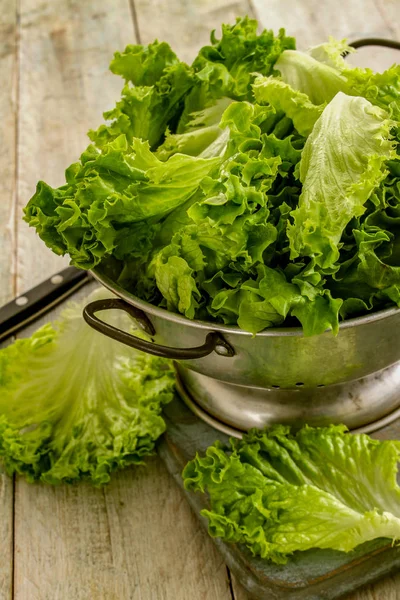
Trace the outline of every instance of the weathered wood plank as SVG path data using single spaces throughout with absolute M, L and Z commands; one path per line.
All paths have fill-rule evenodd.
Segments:
M 381 581 L 379 581 L 372 585 L 366 587 L 348 597 L 346 600 L 399 600 L 400 596 L 400 574 L 396 574 Z
M 0 305 L 10 300 L 13 296 L 15 271 L 14 262 L 15 240 L 14 232 L 16 164 L 16 126 L 17 104 L 18 56 L 17 48 L 18 44 L 17 2 L 10 0 L 0 0 L 0 86 L 1 90 L 0 99 L 0 178 L 1 200 L 0 233 Z M 0 472 L 0 547 L 1 551 L 0 570 L 0 600 L 12 600 L 13 550 L 13 480 Z
M 115 481 L 113 488 L 106 488 L 105 492 L 109 518 L 114 559 L 117 564 L 122 564 L 138 583 L 141 599 L 164 598 L 174 600 L 201 599 L 230 600 L 226 569 L 222 559 L 209 538 L 199 525 L 197 517 L 192 513 L 189 506 L 160 460 L 156 458 L 148 462 L 148 468 L 119 474 Z M 153 565 L 149 567 L 149 556 Z M 126 554 L 126 548 L 130 548 L 130 552 Z
M 0 0 L 1 19 L 0 24 L 0 85 L 2 91 L 0 95 L 0 176 L 1 198 L 0 235 L 0 305 L 6 302 L 13 296 L 13 279 L 15 271 L 14 262 L 14 212 L 16 169 L 16 130 L 17 96 L 18 63 L 17 48 L 17 1 Z
M 367 34 L 379 37 L 400 37 L 400 22 L 398 18 L 400 6 L 398 0 L 355 0 L 351 2 L 343 0 L 310 0 L 306 3 L 300 3 L 295 0 L 269 0 L 268 4 L 261 0 L 252 0 L 257 16 L 263 26 L 277 30 L 281 27 L 285 27 L 288 33 L 295 36 L 300 49 L 323 42 L 331 35 L 340 39 L 344 37 L 361 37 Z M 347 600 L 397 600 L 400 596 L 400 575 L 389 577 L 351 595 Z M 366 49 L 359 50 L 357 57 L 351 57 L 352 64 L 369 67 L 378 70 L 388 67 L 393 61 L 399 61 L 399 53 L 377 48 Z M 235 600 L 249 600 L 248 594 L 233 576 L 232 583 Z
M 378 10 L 385 22 L 388 29 L 392 35 L 395 39 L 400 40 L 400 20 L 399 16 L 400 12 L 400 4 L 399 0 L 375 0 L 376 6 Z
M 169 42 L 174 50 L 181 59 L 190 62 L 196 55 L 200 47 L 208 43 L 211 30 L 216 29 L 218 35 L 221 23 L 234 23 L 236 16 L 253 15 L 250 0 L 197 0 L 193 2 L 178 0 L 134 0 L 141 41 L 145 43 L 152 42 L 155 38 Z
M 102 112 L 113 106 L 123 85 L 122 80 L 108 71 L 108 65 L 115 50 L 133 41 L 133 28 L 128 0 L 116 0 L 111 4 L 106 0 L 64 0 L 42 3 L 37 0 L 21 0 L 21 13 L 19 146 L 18 211 L 22 216 L 22 209 L 34 192 L 36 183 L 40 178 L 55 186 L 64 183 L 63 174 L 66 167 L 76 159 L 87 145 L 86 131 L 100 123 Z M 33 231 L 19 218 L 18 235 L 18 291 L 43 279 L 49 271 L 57 271 L 67 262 L 48 251 Z
M 396 27 L 395 23 L 399 24 L 398 13 L 400 6 L 399 0 L 353 0 L 349 2 L 345 0 L 308 0 L 306 4 L 294 0 L 270 0 L 267 4 L 262 0 L 254 0 L 256 14 L 262 25 L 276 31 L 281 27 L 285 27 L 288 34 L 293 35 L 297 38 L 297 46 L 301 51 L 312 45 L 324 42 L 331 36 L 341 39 L 346 38 L 353 40 L 367 36 L 396 38 Z M 378 71 L 388 67 L 394 62 L 399 60 L 399 51 L 382 48 L 375 47 L 360 49 L 356 55 L 352 55 L 348 60 L 356 66 L 368 66 Z M 397 25 L 397 39 L 399 36 L 400 25 Z
M 305 3 L 294 0 L 270 0 L 266 2 L 262 0 L 252 0 L 258 17 L 263 26 L 277 30 L 281 27 L 285 27 L 288 33 L 297 37 L 299 50 L 309 46 L 326 41 L 329 35 L 341 39 L 345 37 L 368 33 L 383 36 L 390 34 L 387 23 L 383 18 L 374 0 L 325 0 L 309 0 Z
M 31 486 L 18 479 L 16 487 L 16 532 L 15 599 L 20 600 L 79 598 L 113 599 L 206 598 L 213 600 L 228 600 L 229 595 L 225 568 L 211 541 L 201 532 L 197 522 L 159 460 L 155 458 L 146 471 L 120 473 L 106 490 L 94 490 L 90 486 L 60 487 Z M 127 2 L 114 3 L 112 13 L 107 13 L 108 1 L 83 3 L 63 1 L 53 5 L 39 5 L 35 0 L 22 0 L 22 27 L 21 128 L 29 132 L 20 144 L 20 205 L 25 204 L 37 179 L 42 177 L 54 185 L 61 183 L 63 168 L 78 156 L 85 143 L 84 134 L 89 127 L 97 125 L 101 111 L 111 106 L 121 87 L 120 81 L 106 72 L 111 52 L 134 40 Z M 60 266 L 60 262 L 21 225 L 19 240 L 19 290 L 25 289 Z
M 375 0 L 377 7 L 382 19 L 384 20 L 387 30 L 387 37 L 400 41 L 400 0 Z M 380 56 L 382 59 L 382 64 L 386 67 L 390 66 L 393 63 L 400 63 L 400 50 L 388 50 L 384 55 L 384 49 L 379 49 L 379 56 L 375 59 L 378 61 Z
M 225 565 L 205 533 L 200 528 L 196 518 L 158 458 L 154 457 L 146 467 L 116 474 L 110 486 L 104 489 L 95 489 L 89 485 L 63 486 L 55 488 L 18 482 L 16 497 L 16 600 L 86 600 L 91 597 L 100 600 L 203 600 L 230 600 Z
M 2 554 L 0 565 L 0 600 L 12 600 L 12 594 L 13 557 L 13 480 L 0 472 L 0 546 Z
M 343 598 L 343 600 L 399 600 L 400 596 L 400 574 L 388 577 L 383 580 L 359 590 L 356 592 Z M 233 575 L 232 578 L 232 585 L 234 592 L 234 600 L 252 600 L 248 594 Z
M 222 559 L 159 458 L 155 455 L 142 467 L 116 473 L 109 487 L 97 489 L 87 484 L 55 487 L 29 484 L 20 478 L 16 480 L 15 515 L 15 600 L 85 600 L 94 598 L 98 600 L 203 600 L 231 600 L 226 568 Z M 25 336 L 48 320 L 48 315 L 27 329 Z M 74 299 L 82 299 L 95 285 L 84 287 Z M 63 307 L 58 307 L 49 317 L 55 320 Z

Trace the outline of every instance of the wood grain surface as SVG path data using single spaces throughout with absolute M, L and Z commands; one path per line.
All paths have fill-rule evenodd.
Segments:
M 18 41 L 17 12 L 16 0 L 0 0 L 0 90 L 0 176 L 1 198 L 0 235 L 0 305 L 10 300 L 15 292 L 15 216 L 14 212 L 16 180 L 16 119 L 17 115 Z M 0 600 L 11 600 L 12 596 L 13 564 L 13 480 L 0 472 Z
M 134 40 L 134 32 L 128 0 L 66 0 L 43 2 L 36 0 L 20 0 L 20 55 L 18 135 L 18 198 L 17 275 L 18 293 L 35 283 L 51 272 L 59 270 L 68 262 L 51 253 L 38 238 L 34 230 L 21 220 L 23 208 L 34 192 L 37 180 L 43 179 L 51 185 L 58 186 L 64 183 L 64 169 L 77 159 L 89 143 L 85 132 L 100 123 L 103 111 L 113 106 L 123 85 L 123 80 L 111 74 L 107 68 L 115 50 Z
M 200 46 L 208 42 L 209 30 L 244 14 L 258 16 L 263 26 L 276 29 L 282 26 L 299 38 L 299 45 L 305 46 L 322 41 L 330 34 L 342 37 L 351 34 L 400 35 L 400 0 L 174 0 L 0 0 L 0 137 L 0 182 L 2 194 L 0 225 L 0 303 L 62 268 L 66 261 L 53 255 L 21 220 L 22 208 L 32 194 L 38 178 L 57 186 L 63 182 L 63 170 L 86 148 L 86 130 L 98 124 L 102 112 L 112 106 L 120 91 L 122 81 L 108 72 L 108 64 L 113 52 L 136 40 L 146 43 L 157 37 L 170 42 L 181 58 L 190 61 Z M 0 600 L 223 600 L 248 600 L 239 583 L 229 580 L 228 573 L 211 540 L 206 536 L 159 459 L 154 457 L 145 469 L 129 469 L 118 474 L 104 491 L 84 485 L 54 488 L 17 481 L 14 506 L 12 481 L 0 475 Z M 400 574 L 352 595 L 351 600 L 400 600 Z M 383 63 L 378 51 L 358 60 L 368 60 L 376 69 Z
M 195 57 L 200 47 L 209 43 L 210 33 L 214 28 L 219 34 L 221 23 L 233 23 L 236 17 L 246 15 L 255 16 L 250 0 L 167 0 L 134 0 L 136 19 L 140 39 L 142 43 L 149 43 L 156 38 L 169 42 L 181 60 L 191 62 Z
M 15 216 L 14 212 L 16 185 L 16 144 L 17 122 L 18 48 L 17 11 L 16 1 L 0 0 L 1 17 L 0 22 L 0 128 L 0 166 L 1 200 L 0 237 L 0 304 L 7 302 L 13 295 L 15 267 L 14 261 L 15 243 Z
M 0 547 L 1 551 L 0 570 L 0 600 L 12 600 L 13 584 L 13 480 L 0 472 Z
M 86 484 L 53 488 L 19 483 L 16 494 L 16 580 L 15 597 L 19 600 L 86 600 L 205 599 L 230 600 L 225 564 L 205 532 L 199 528 L 197 520 L 157 456 L 143 468 L 129 469 L 116 475 L 106 489 L 96 489 Z
M 145 469 L 120 473 L 105 491 L 85 486 L 52 488 L 38 485 L 33 486 L 18 478 L 16 483 L 15 506 L 15 557 L 14 598 L 21 600 L 116 600 L 154 598 L 207 598 L 230 599 L 226 568 L 210 539 L 198 528 L 197 521 L 159 459 L 155 457 Z M 24 206 L 34 190 L 37 179 L 42 178 L 53 185 L 61 185 L 65 167 L 78 157 L 87 142 L 85 132 L 99 123 L 102 111 L 112 106 L 121 89 L 122 81 L 108 72 L 108 64 L 115 50 L 135 41 L 131 8 L 128 2 L 114 2 L 110 13 L 110 1 L 61 2 L 42 4 L 29 0 L 21 5 L 21 38 L 20 129 L 28 133 L 19 141 L 19 211 Z M 47 250 L 33 232 L 18 219 L 18 292 L 23 291 L 52 272 L 62 268 L 62 260 Z M 8 516 L 3 520 L 9 528 L 13 522 Z
M 382 16 L 381 5 L 394 0 L 331 0 L 308 0 L 304 2 L 296 0 L 253 0 L 253 4 L 260 20 L 264 26 L 275 30 L 284 26 L 288 32 L 296 37 L 299 50 L 312 45 L 324 42 L 331 36 L 341 39 L 349 36 L 372 33 L 376 36 L 385 36 L 391 33 L 387 20 Z
M 227 569 L 210 538 L 199 525 L 198 521 L 159 458 L 154 455 L 144 467 L 130 468 L 115 474 L 109 486 L 100 490 L 87 484 L 54 487 L 27 483 L 18 477 L 16 481 L 14 542 L 15 546 L 14 599 L 23 600 L 123 600 L 194 599 L 231 600 Z M 77 293 L 74 300 L 81 301 L 97 284 L 92 284 Z M 29 335 L 49 318 L 45 317 L 29 327 L 23 335 Z M 52 313 L 51 318 L 56 319 L 63 307 L 59 307 Z
M 303 50 L 310 46 L 324 42 L 331 36 L 341 39 L 346 38 L 350 41 L 360 38 L 369 37 L 398 38 L 400 25 L 400 0 L 307 0 L 303 1 L 295 0 L 252 0 L 259 20 L 264 26 L 276 30 L 284 26 L 288 33 L 296 37 L 298 49 Z M 358 66 L 368 66 L 376 70 L 382 70 L 398 60 L 398 51 L 376 47 L 360 50 L 357 56 L 350 56 L 350 62 Z

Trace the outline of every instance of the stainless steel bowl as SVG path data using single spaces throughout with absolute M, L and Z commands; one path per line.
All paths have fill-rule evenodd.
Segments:
M 336 337 L 330 331 L 316 337 L 304 337 L 301 328 L 268 329 L 254 336 L 240 329 L 207 322 L 195 321 L 153 306 L 125 291 L 98 268 L 92 272 L 94 277 L 119 298 L 91 303 L 84 310 L 85 320 L 97 330 L 135 348 L 177 361 L 178 389 L 188 405 L 207 421 L 216 427 L 236 434 L 253 426 L 259 427 L 275 422 L 322 424 L 343 422 L 352 428 L 361 428 L 368 432 L 399 416 L 400 356 L 400 309 L 393 308 L 343 322 Z M 145 341 L 118 330 L 99 319 L 95 313 L 112 308 L 120 308 L 128 312 L 149 335 L 152 341 Z M 350 42 L 353 47 L 384 46 L 400 50 L 400 42 L 370 37 Z
M 153 342 L 144 342 L 133 336 L 121 338 L 118 332 L 94 316 L 98 308 L 86 309 L 85 316 L 89 323 L 108 335 L 112 334 L 118 340 L 149 352 L 184 362 L 184 367 L 223 382 L 249 387 L 280 389 L 312 388 L 357 380 L 379 371 L 400 361 L 400 309 L 392 308 L 343 322 L 339 328 L 339 334 L 335 337 L 330 330 L 319 336 L 305 337 L 301 328 L 273 328 L 254 335 L 235 327 L 230 327 L 214 323 L 191 320 L 145 302 L 126 291 L 97 269 L 93 271 L 94 277 L 123 301 L 121 305 L 102 305 L 101 310 L 118 307 L 128 311 L 151 336 Z M 216 335 L 207 347 L 205 343 L 208 334 Z M 204 348 L 202 357 L 196 357 L 196 348 Z
M 123 289 L 97 268 L 93 273 L 94 277 L 114 294 L 113 298 L 93 302 L 84 309 L 84 317 L 91 326 L 104 334 L 137 349 L 175 360 L 178 374 L 178 390 L 185 401 L 197 414 L 219 429 L 237 434 L 252 427 L 262 427 L 275 422 L 320 425 L 331 423 L 345 423 L 351 429 L 363 427 L 363 431 L 371 431 L 397 417 L 400 399 L 400 309 L 394 308 L 343 322 L 336 337 L 330 331 L 315 337 L 305 337 L 301 328 L 268 329 L 255 336 L 238 328 L 192 320 L 146 303 Z M 97 312 L 117 308 L 128 312 L 151 339 L 147 341 L 115 328 L 97 317 Z

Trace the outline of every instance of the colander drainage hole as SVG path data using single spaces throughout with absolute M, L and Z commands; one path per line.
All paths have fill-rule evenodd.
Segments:
M 317 385 L 318 388 L 322 388 L 325 387 L 325 384 L 321 384 Z
M 280 386 L 278 385 L 272 385 L 272 388 L 275 389 L 280 389 Z
M 295 384 L 297 388 L 298 387 L 304 386 L 304 383 L 302 382 L 298 382 Z

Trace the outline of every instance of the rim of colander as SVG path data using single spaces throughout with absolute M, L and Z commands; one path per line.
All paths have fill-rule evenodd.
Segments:
M 172 322 L 194 328 L 211 330 L 229 334 L 242 335 L 254 337 L 266 337 L 303 336 L 303 329 L 300 327 L 291 327 L 269 328 L 256 334 L 244 330 L 237 326 L 227 326 L 220 323 L 209 321 L 193 320 L 177 313 L 171 312 L 163 308 L 157 307 L 145 301 L 140 299 L 131 293 L 125 290 L 110 278 L 96 268 L 90 271 L 94 278 L 110 291 L 128 303 L 142 310 L 146 313 L 159 317 Z M 390 317 L 400 313 L 400 308 L 396 307 L 392 307 L 366 315 L 345 320 L 339 323 L 339 330 L 364 325 Z

